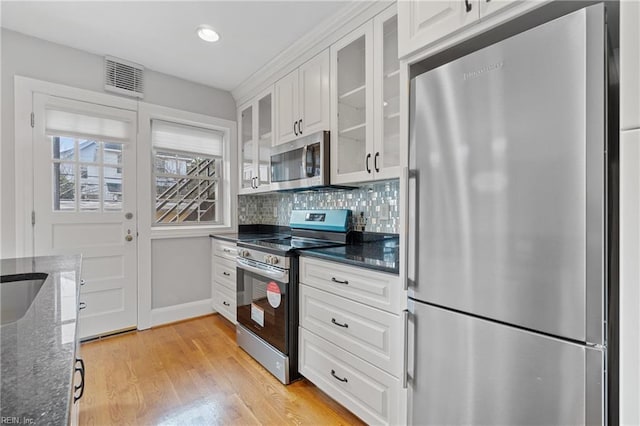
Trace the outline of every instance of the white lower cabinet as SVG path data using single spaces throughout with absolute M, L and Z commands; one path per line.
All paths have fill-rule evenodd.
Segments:
M 306 285 L 300 285 L 300 304 L 299 311 L 300 323 L 308 330 L 334 343 L 376 366 L 397 376 L 401 374 L 402 367 L 401 352 L 396 349 L 403 344 L 403 326 L 401 317 L 314 288 Z
M 236 324 L 236 274 L 235 257 L 237 249 L 235 243 L 213 239 L 212 244 L 212 306 L 218 313 L 226 318 L 234 324 Z
M 328 341 L 301 327 L 299 335 L 299 370 L 305 377 L 326 393 L 369 424 L 398 424 L 400 401 L 399 395 L 400 385 L 399 379 L 377 368 Z
M 401 286 L 398 275 L 389 274 L 352 266 L 306 257 L 302 257 L 300 263 L 300 282 L 349 299 L 393 313 L 400 312 L 401 293 L 399 290 Z
M 404 324 L 399 313 L 400 284 L 398 276 L 305 256 L 300 258 L 299 317 L 299 372 L 334 399 L 346 407 L 366 422 L 372 424 L 397 424 L 403 422 L 405 410 L 402 406 L 402 379 L 404 360 Z

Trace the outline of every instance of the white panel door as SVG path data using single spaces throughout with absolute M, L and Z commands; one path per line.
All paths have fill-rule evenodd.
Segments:
M 327 49 L 304 64 L 299 69 L 299 82 L 300 88 L 299 109 L 299 118 L 301 121 L 299 128 L 302 135 L 313 133 L 317 131 L 328 130 L 330 125 L 330 88 L 329 84 L 330 72 L 330 58 L 329 49 Z
M 298 71 L 297 69 L 275 83 L 275 128 L 275 135 L 274 146 L 283 143 L 298 137 L 297 124 L 299 119 L 298 114 L 298 100 L 299 96 L 298 91 Z
M 80 311 L 79 330 L 80 339 L 124 330 L 137 326 L 136 192 L 135 153 L 136 112 L 38 94 L 34 94 L 34 108 L 35 119 L 33 160 L 34 186 L 34 254 L 42 255 L 82 254 L 82 276 L 86 283 L 81 288 L 80 300 L 85 307 Z

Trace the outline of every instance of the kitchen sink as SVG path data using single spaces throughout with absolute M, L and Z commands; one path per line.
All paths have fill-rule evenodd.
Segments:
M 39 292 L 48 276 L 46 273 L 30 273 L 28 274 L 10 275 L 0 277 L 0 325 L 16 322 L 24 316 Z

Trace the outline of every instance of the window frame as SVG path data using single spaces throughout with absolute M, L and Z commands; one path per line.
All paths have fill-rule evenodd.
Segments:
M 138 220 L 141 237 L 148 235 L 150 240 L 168 238 L 205 237 L 213 233 L 224 232 L 232 232 L 235 228 L 237 219 L 235 214 L 236 198 L 232 195 L 237 192 L 237 179 L 235 165 L 237 161 L 236 143 L 237 133 L 237 126 L 235 121 L 228 120 L 157 105 L 139 102 L 138 165 L 138 188 L 139 206 L 145 206 L 149 209 L 140 208 Z M 223 138 L 223 149 L 222 160 L 219 166 L 222 172 L 219 183 L 219 191 L 220 201 L 223 205 L 220 211 L 221 216 L 218 224 L 206 223 L 167 224 L 161 225 L 155 223 L 155 192 L 154 153 L 151 128 L 153 120 L 157 120 L 184 125 L 197 127 L 220 132 Z

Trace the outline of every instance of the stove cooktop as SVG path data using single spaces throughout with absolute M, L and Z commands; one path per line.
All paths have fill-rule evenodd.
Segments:
M 289 253 L 298 250 L 302 250 L 315 248 L 332 247 L 342 246 L 345 245 L 344 243 L 333 241 L 294 237 L 286 237 L 284 238 L 278 238 L 262 240 L 244 241 L 240 245 L 258 248 L 264 248 L 277 251 L 284 253 Z

